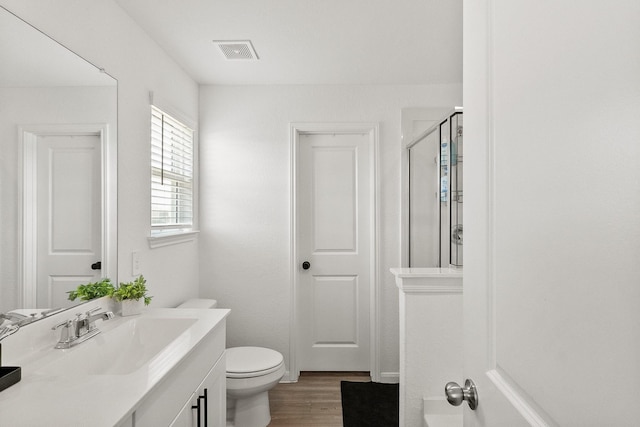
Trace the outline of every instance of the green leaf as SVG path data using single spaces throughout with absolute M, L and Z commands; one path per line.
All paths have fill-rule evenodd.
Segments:
M 142 275 L 141 275 L 132 282 L 120 283 L 120 285 L 113 294 L 113 296 L 117 301 L 130 300 L 137 300 L 144 298 L 145 305 L 149 305 L 151 301 L 152 297 L 146 295 L 147 290 L 146 285 L 146 281 Z
M 67 292 L 69 294 L 68 298 L 71 302 L 79 298 L 81 301 L 87 301 L 105 296 L 110 296 L 114 293 L 115 289 L 109 278 L 103 278 L 101 281 L 79 285 L 75 290 Z

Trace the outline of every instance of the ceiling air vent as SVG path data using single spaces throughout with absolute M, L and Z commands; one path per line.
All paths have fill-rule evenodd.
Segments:
M 258 60 L 259 58 L 250 40 L 240 40 L 238 41 L 213 41 L 219 48 L 227 60 Z

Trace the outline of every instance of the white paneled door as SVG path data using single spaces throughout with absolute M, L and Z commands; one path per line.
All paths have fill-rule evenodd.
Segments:
M 371 142 L 369 133 L 301 133 L 298 140 L 297 221 L 298 274 L 299 370 L 330 371 L 370 371 L 370 296 L 372 291 L 371 262 L 371 190 L 373 186 L 371 179 Z
M 464 292 L 465 376 L 475 382 L 479 396 L 478 408 L 472 412 L 465 403 L 464 425 L 490 427 L 546 426 L 585 427 L 640 425 L 640 408 L 636 396 L 640 379 L 640 16 L 640 2 L 634 0 L 563 2 L 547 1 L 486 0 L 465 2 L 464 53 L 465 163 L 465 250 Z
M 38 176 L 37 181 L 37 287 L 36 294 L 38 307 L 57 307 L 69 305 L 66 292 L 75 288 L 80 284 L 98 280 L 101 276 L 101 271 L 95 263 L 102 261 L 102 220 L 101 139 L 99 135 L 40 135 L 37 141 Z

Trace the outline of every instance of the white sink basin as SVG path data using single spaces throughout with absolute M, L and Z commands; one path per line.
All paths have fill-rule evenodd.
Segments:
M 125 320 L 114 328 L 109 330 L 107 322 L 118 322 L 114 319 L 97 325 L 105 331 L 96 336 L 67 350 L 56 350 L 55 360 L 42 366 L 37 372 L 41 374 L 66 376 L 71 375 L 123 375 L 130 374 L 148 363 L 153 365 L 155 357 L 158 364 L 162 362 L 164 350 L 169 351 L 168 345 L 178 339 L 189 340 L 189 332 L 185 332 L 198 320 L 194 318 L 137 317 Z

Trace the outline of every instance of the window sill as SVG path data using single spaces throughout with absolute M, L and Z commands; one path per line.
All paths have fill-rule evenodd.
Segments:
M 151 249 L 178 244 L 195 241 L 199 233 L 198 229 L 191 231 L 185 231 L 170 233 L 159 234 L 148 237 L 148 244 Z

